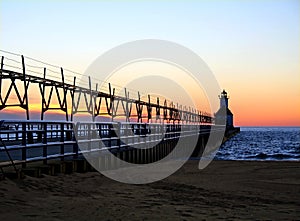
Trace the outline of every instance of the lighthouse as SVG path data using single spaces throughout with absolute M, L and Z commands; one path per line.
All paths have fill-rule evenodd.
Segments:
M 229 98 L 227 93 L 224 89 L 219 96 L 220 102 L 220 106 L 219 110 L 215 113 L 215 124 L 220 125 L 224 125 L 226 122 L 226 128 L 233 128 L 233 115 L 229 108 L 228 107 L 228 102 Z
M 224 89 L 221 93 L 221 95 L 219 95 L 220 103 L 220 108 L 226 106 L 224 107 L 228 108 L 228 102 L 229 96 L 228 98 L 227 93 Z

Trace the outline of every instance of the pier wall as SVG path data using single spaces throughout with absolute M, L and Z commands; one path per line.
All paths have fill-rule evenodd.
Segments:
M 160 124 L 138 123 L 117 123 L 113 122 L 99 123 L 87 122 L 75 124 L 71 122 L 24 121 L 3 121 L 0 131 L 1 142 L 0 147 L 0 167 L 7 167 L 13 164 L 26 168 L 28 163 L 37 162 L 43 162 L 45 165 L 54 160 L 64 161 L 84 158 L 83 156 L 87 153 L 93 156 L 95 164 L 105 164 L 109 170 L 109 165 L 114 165 L 113 160 L 108 153 L 110 153 L 122 160 L 130 163 L 139 164 L 152 163 L 160 160 L 170 154 L 175 158 L 179 158 L 185 153 L 184 147 L 177 151 L 173 151 L 176 146 L 179 139 L 189 145 L 189 139 L 197 139 L 196 148 L 191 156 L 201 156 L 211 132 L 216 133 L 222 131 L 223 127 L 213 127 L 218 129 L 212 132 L 210 125 L 202 125 Z

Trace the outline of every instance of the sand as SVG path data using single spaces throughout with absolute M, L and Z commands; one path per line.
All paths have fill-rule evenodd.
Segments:
M 145 185 L 132 185 L 115 182 L 95 172 L 81 173 L 74 173 L 69 175 L 47 176 L 40 178 L 27 177 L 22 180 L 12 180 L 6 179 L 0 182 L 0 220 L 223 220 L 293 220 L 300 219 L 300 162 L 262 162 L 230 161 L 213 161 L 208 167 L 201 171 L 197 167 L 198 161 L 190 161 L 176 173 L 161 181 Z

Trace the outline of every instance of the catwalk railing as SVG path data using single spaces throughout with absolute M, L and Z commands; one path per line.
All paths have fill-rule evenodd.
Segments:
M 145 94 L 142 96 L 136 91 L 131 91 L 125 88 L 101 81 L 63 68 L 10 52 L 0 50 L 1 61 L 0 70 L 0 111 L 10 107 L 20 107 L 25 111 L 27 121 L 30 117 L 30 97 L 34 96 L 35 100 L 41 100 L 40 120 L 44 120 L 46 112 L 53 110 L 58 110 L 64 114 L 66 121 L 73 121 L 74 115 L 83 112 L 91 116 L 91 121 L 96 121 L 98 116 L 105 116 L 110 117 L 112 121 L 117 117 L 123 117 L 126 122 L 143 122 L 154 123 L 154 122 L 190 124 L 213 124 L 214 119 L 210 114 L 173 102 L 161 97 L 155 97 Z M 30 87 L 35 84 L 38 85 L 39 91 L 35 90 L 32 96 Z M 14 102 L 8 102 L 12 98 Z M 56 96 L 58 102 L 54 101 Z M 146 97 L 143 101 L 143 97 Z
M 12 121 L 6 120 L 1 122 L 0 135 L 1 142 L 0 147 L 0 167 L 13 164 L 21 164 L 25 166 L 27 162 L 42 161 L 59 158 L 63 159 L 70 157 L 76 158 L 86 152 L 90 153 L 105 150 L 121 152 L 129 148 L 141 149 L 158 144 L 175 142 L 180 137 L 196 136 L 200 134 L 209 133 L 211 127 L 214 123 L 214 118 L 208 113 L 178 104 L 161 97 L 154 97 L 147 94 L 142 95 L 138 92 L 95 79 L 60 67 L 18 54 L 0 50 L 0 112 L 10 107 L 21 107 L 24 111 L 26 121 Z M 40 115 L 40 120 L 34 121 L 30 119 L 31 101 L 41 100 Z M 58 110 L 65 115 L 65 121 L 45 121 L 45 114 L 52 110 L 57 114 Z M 88 123 L 74 123 L 77 114 L 81 116 L 89 116 Z M 110 123 L 98 121 L 104 120 L 98 116 L 110 117 Z M 120 123 L 113 122 L 117 118 L 126 122 Z
M 120 123 L 109 122 L 105 123 L 83 122 L 79 123 L 67 122 L 27 121 L 1 121 L 0 136 L 2 143 L 0 146 L 0 167 L 13 165 L 11 163 L 27 165 L 25 163 L 36 161 L 45 161 L 57 158 L 64 159 L 68 157 L 75 158 L 85 153 L 89 153 L 100 152 L 106 150 L 120 152 L 125 151 L 129 148 L 144 149 L 151 147 L 164 142 L 173 142 L 183 137 L 207 135 L 211 132 L 211 126 L 207 125 L 201 125 L 187 124 L 183 125 L 177 124 Z M 224 130 L 223 127 L 214 126 L 214 130 Z

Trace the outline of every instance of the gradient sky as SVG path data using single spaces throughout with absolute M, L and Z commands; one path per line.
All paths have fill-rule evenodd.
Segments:
M 300 47 L 299 43 L 300 35 L 300 6 L 299 1 L 259 1 L 114 1 L 11 1 L 1 0 L 0 5 L 0 49 L 22 54 L 68 68 L 78 72 L 84 72 L 89 64 L 102 53 L 116 46 L 126 42 L 142 39 L 161 39 L 176 42 L 194 51 L 204 60 L 214 73 L 221 87 L 226 89 L 230 95 L 230 107 L 235 116 L 235 124 L 241 126 L 300 125 Z

